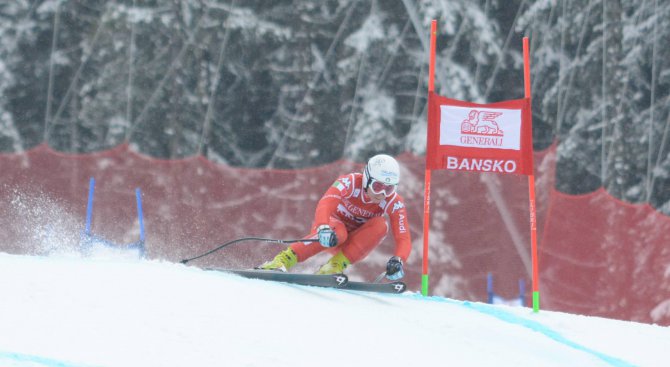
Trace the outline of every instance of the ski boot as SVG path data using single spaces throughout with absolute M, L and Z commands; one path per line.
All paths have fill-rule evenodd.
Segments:
M 350 265 L 350 262 L 341 251 L 335 255 L 318 270 L 316 274 L 342 274 L 346 268 Z
M 297 263 L 297 256 L 291 248 L 286 249 L 275 256 L 273 260 L 264 263 L 256 268 L 263 270 L 271 270 L 285 272 L 292 267 Z

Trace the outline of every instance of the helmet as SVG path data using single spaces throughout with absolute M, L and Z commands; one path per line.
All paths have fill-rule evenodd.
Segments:
M 397 162 L 392 156 L 382 154 L 371 157 L 364 169 L 363 176 L 364 188 L 367 188 L 373 181 L 377 181 L 387 185 L 398 185 L 400 176 L 399 164 Z

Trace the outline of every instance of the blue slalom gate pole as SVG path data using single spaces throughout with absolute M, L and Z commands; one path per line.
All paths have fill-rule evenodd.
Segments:
M 141 193 L 140 188 L 136 188 L 136 198 L 137 204 L 138 218 L 140 229 L 140 239 L 141 243 L 144 243 L 145 239 L 145 234 L 143 220 L 143 213 L 142 206 Z
M 141 192 L 140 188 L 136 188 L 135 192 L 136 194 L 138 221 L 140 228 L 140 240 L 129 247 L 136 248 L 139 252 L 140 259 L 145 257 L 145 234 L 143 218 L 143 212 L 142 205 Z
M 94 235 L 92 233 L 92 215 L 95 190 L 95 179 L 91 176 L 89 184 L 89 189 L 85 230 L 81 235 L 80 244 L 84 252 L 89 251 L 94 244 L 101 244 L 108 247 L 116 247 L 116 244 L 100 236 Z M 142 203 L 141 196 L 141 192 L 140 188 L 136 188 L 135 193 L 136 193 L 137 211 L 140 230 L 140 241 L 128 245 L 126 248 L 137 249 L 141 258 L 144 258 L 145 254 L 145 231 L 144 227 Z
M 487 300 L 489 304 L 493 304 L 496 299 L 496 295 L 493 288 L 494 287 L 493 282 L 493 275 L 489 272 L 487 275 Z M 523 278 L 520 278 L 518 282 L 519 290 L 518 300 L 519 300 L 521 306 L 525 306 L 525 282 Z
M 493 304 L 494 293 L 493 290 L 493 277 L 492 273 L 488 273 L 487 276 L 487 288 L 488 302 L 489 304 Z
M 85 234 L 90 235 L 91 231 L 91 224 L 92 216 L 93 202 L 94 194 L 95 180 L 92 176 L 90 179 L 89 188 L 88 201 L 87 206 L 87 210 L 85 230 Z

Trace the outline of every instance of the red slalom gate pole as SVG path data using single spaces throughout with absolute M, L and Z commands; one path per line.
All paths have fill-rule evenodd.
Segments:
M 528 177 L 529 193 L 530 224 L 531 234 L 532 269 L 532 303 L 534 312 L 539 312 L 540 305 L 539 282 L 538 250 L 537 239 L 537 232 L 536 201 L 534 173 L 533 170 Z M 531 92 L 530 69 L 529 44 L 528 37 L 523 37 L 523 44 L 524 68 L 524 82 L 525 98 L 529 100 L 529 106 L 532 125 Z
M 429 289 L 429 240 L 430 218 L 430 195 L 431 171 L 428 167 L 428 154 L 426 154 L 425 184 L 424 189 L 424 207 L 423 230 L 423 253 L 422 276 L 422 287 L 421 291 L 423 296 L 427 296 Z M 436 45 L 437 21 L 432 20 L 431 24 L 430 41 L 429 81 L 428 82 L 429 106 L 434 90 L 435 59 Z M 428 111 L 428 121 L 430 121 L 431 113 L 430 105 Z

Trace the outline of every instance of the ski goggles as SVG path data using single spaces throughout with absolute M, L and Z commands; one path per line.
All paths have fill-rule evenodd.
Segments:
M 379 194 L 383 193 L 386 197 L 390 196 L 396 191 L 397 185 L 388 184 L 372 179 L 370 184 L 369 186 L 373 193 L 378 195 Z

